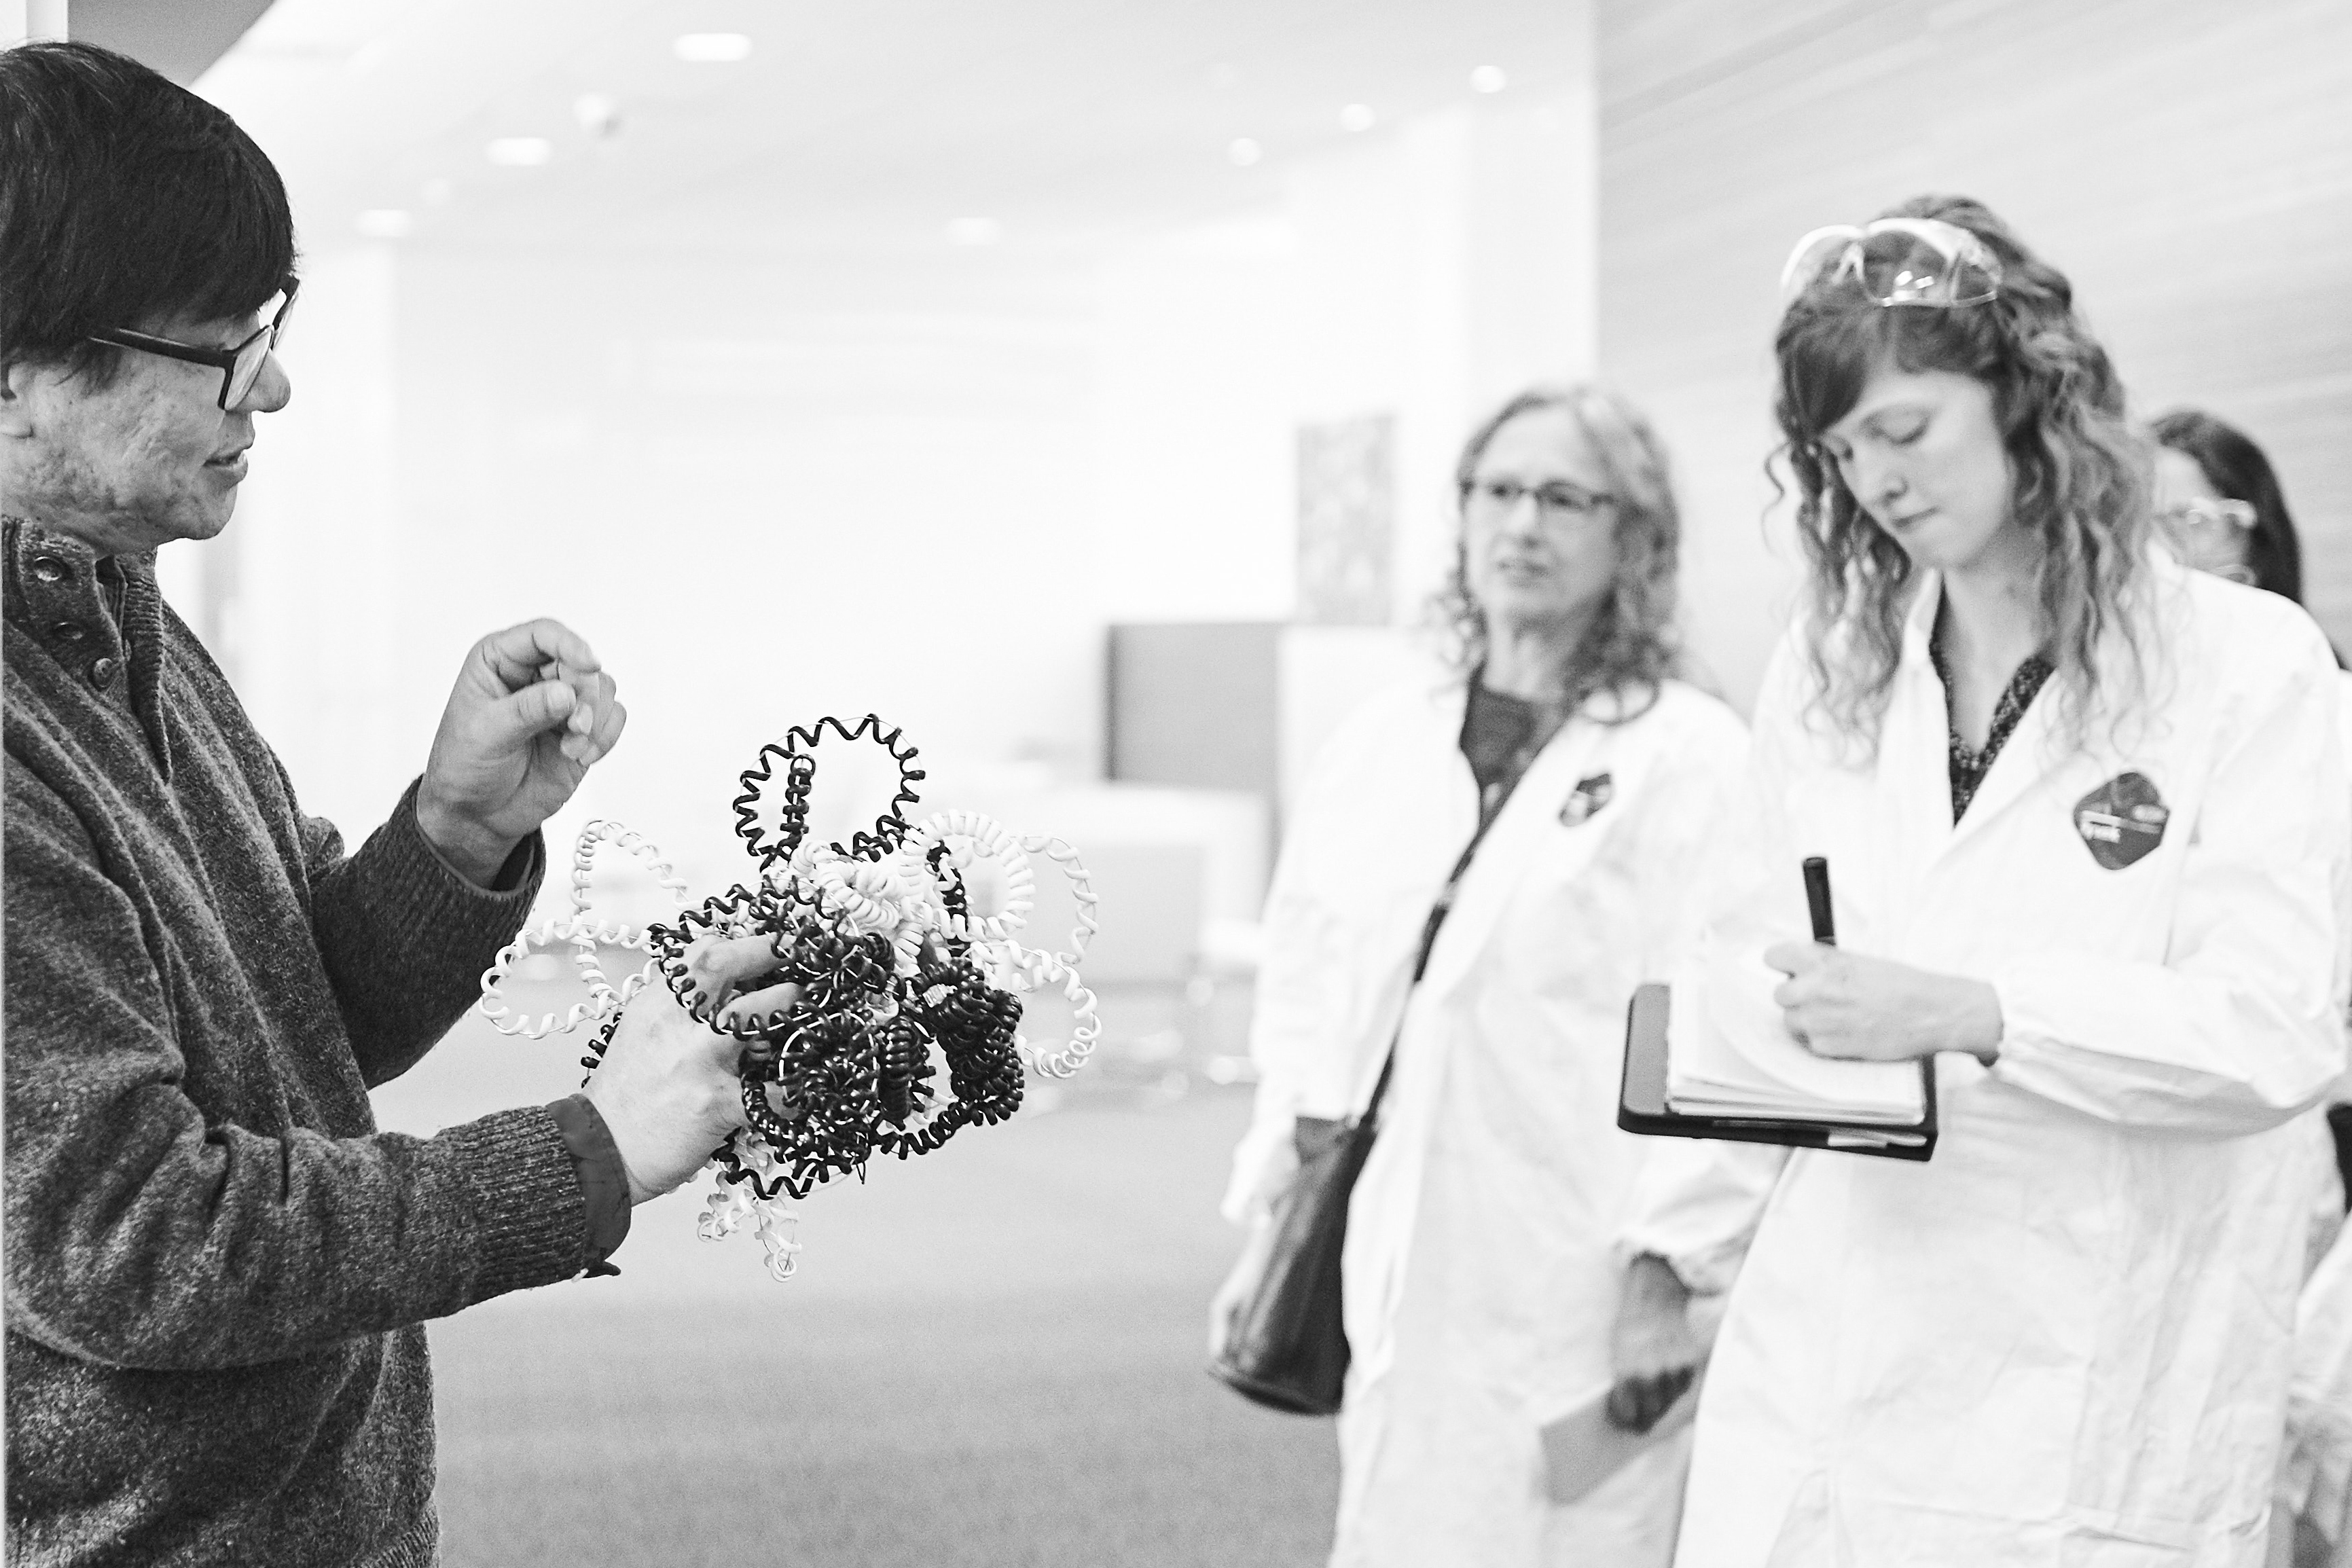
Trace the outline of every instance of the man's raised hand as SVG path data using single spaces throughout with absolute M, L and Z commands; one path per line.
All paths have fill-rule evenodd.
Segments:
M 516 846 L 568 801 L 590 767 L 615 745 L 627 720 L 614 686 L 585 641 L 556 621 L 541 619 L 496 632 L 475 643 L 458 674 L 434 741 L 416 801 L 420 826 L 441 853 L 477 883 L 490 885 Z

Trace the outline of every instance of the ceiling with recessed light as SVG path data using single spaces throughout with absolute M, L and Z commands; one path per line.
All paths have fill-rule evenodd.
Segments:
M 246 124 L 289 177 L 311 247 L 362 232 L 418 245 L 701 246 L 896 253 L 974 245 L 1080 254 L 1150 228 L 1271 202 L 1288 160 L 1485 91 L 1538 92 L 1570 79 L 1585 64 L 1584 6 L 1549 0 L 280 0 L 198 84 Z
M 68 11 L 68 36 L 131 55 L 175 81 L 191 83 L 229 49 L 259 16 L 268 10 L 272 0 L 72 0 Z

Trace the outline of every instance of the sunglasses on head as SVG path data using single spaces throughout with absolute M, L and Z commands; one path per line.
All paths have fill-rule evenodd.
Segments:
M 1833 225 L 1812 230 L 1798 241 L 1783 268 L 1780 282 L 1782 299 L 1790 302 L 1816 287 L 1851 286 L 1879 306 L 1960 307 L 1989 302 L 1999 295 L 2002 277 L 2000 264 L 1979 237 L 1964 227 L 1935 219 L 1887 218 L 1863 226 Z

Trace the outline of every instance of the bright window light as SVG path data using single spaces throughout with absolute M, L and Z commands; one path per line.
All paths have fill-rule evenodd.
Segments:
M 391 209 L 373 209 L 359 213 L 355 226 L 363 236 L 380 239 L 395 240 L 406 237 L 413 232 L 415 225 L 413 214 L 405 210 Z
M 1256 141 L 1249 138 L 1239 138 L 1231 142 L 1227 150 L 1227 157 L 1235 166 L 1245 167 L 1256 164 L 1263 160 L 1264 150 Z
M 1488 65 L 1476 68 L 1470 75 L 1470 84 L 1475 91 L 1486 94 L 1500 93 L 1507 85 L 1507 74 L 1498 67 Z
M 547 164 L 553 156 L 553 145 L 548 139 L 540 137 L 509 137 L 492 140 L 486 149 L 488 159 L 494 164 L 509 167 L 534 167 Z
M 678 36 L 672 46 L 677 58 L 692 63 L 735 63 L 747 59 L 751 51 L 751 39 L 746 35 L 736 33 L 695 33 Z

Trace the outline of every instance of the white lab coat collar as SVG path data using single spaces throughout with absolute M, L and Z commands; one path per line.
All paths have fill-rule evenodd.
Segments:
M 1933 664 L 1929 645 L 1941 601 L 1941 573 L 1927 572 L 1906 616 L 1896 687 L 1882 733 L 1882 774 L 1911 806 L 1905 826 L 1910 841 L 1927 850 L 1932 862 L 1979 834 L 2050 775 L 2113 748 L 2095 744 L 2116 717 L 2105 700 L 2089 718 L 2090 740 L 2069 740 L 2059 732 L 2057 716 L 2063 695 L 2056 674 L 2043 685 L 1989 769 L 1961 821 L 1951 823 L 1948 808 L 1948 696 Z M 2148 578 L 2140 653 L 2149 662 L 2143 674 L 2152 691 L 2162 685 L 2168 650 L 2163 628 L 2179 611 L 2177 601 L 2186 590 L 2187 571 L 2161 549 L 2149 549 L 2146 564 Z M 2105 636 L 2110 643 L 2122 640 L 2121 628 L 2110 627 Z M 2121 668 L 2119 660 L 2107 659 L 2107 667 Z
M 2068 758 L 2053 741 L 2053 717 L 2058 694 L 2048 682 L 2028 707 L 1982 780 L 1964 817 L 1956 824 L 1951 814 L 1948 695 L 1933 664 L 1929 644 L 1942 597 L 1940 573 L 1926 573 L 1905 618 L 1898 666 L 1878 737 L 1875 777 L 1893 836 L 1885 841 L 1890 855 L 1879 864 L 1874 902 L 1884 911 L 1917 910 L 1928 878 L 1955 851 L 1983 833 Z M 1882 942 L 1910 924 L 1906 919 L 1878 934 Z
M 1485 838 L 1465 875 L 1420 987 L 1433 998 L 1453 990 L 1467 976 L 1519 884 L 1538 859 L 1547 831 L 1556 831 L 1557 812 L 1574 784 L 1595 768 L 1589 767 L 1601 749 L 1611 729 L 1589 716 L 1590 708 L 1570 716 L 1533 759 Z M 1588 852 L 1601 835 L 1581 836 Z M 1569 871 L 1554 863 L 1552 874 L 1565 876 Z
M 1899 788 L 1906 800 L 1925 803 L 1913 841 L 1929 849 L 1931 862 L 1977 835 L 2064 760 L 2072 748 L 2059 747 L 2053 717 L 2060 695 L 2054 675 L 2033 698 L 1986 773 L 1959 823 L 1952 823 L 1949 810 L 1949 695 L 1934 664 L 1930 643 L 1942 597 L 1940 573 L 1927 573 L 1905 621 L 1897 692 L 1882 740 L 1888 752 L 1886 766 L 1902 773 Z

